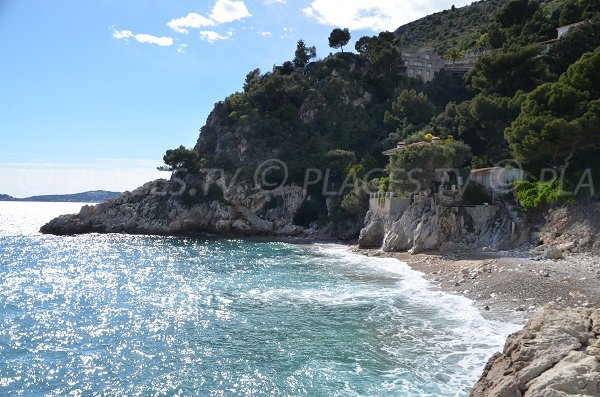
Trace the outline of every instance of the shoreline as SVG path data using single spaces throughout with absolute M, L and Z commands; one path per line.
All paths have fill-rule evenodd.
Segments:
M 406 263 L 412 269 L 420 272 L 435 288 L 445 292 L 469 298 L 484 317 L 491 320 L 523 324 L 537 311 L 549 303 L 559 308 L 573 307 L 600 308 L 600 256 L 589 253 L 565 253 L 563 259 L 551 260 L 538 258 L 528 249 L 523 248 L 503 251 L 492 251 L 472 250 L 449 255 L 436 252 L 431 252 L 412 255 L 405 252 L 385 252 L 380 249 L 359 249 L 355 241 L 345 241 L 333 238 L 316 238 L 311 236 L 239 235 L 232 234 L 227 236 L 210 233 L 191 233 L 157 234 L 139 233 L 139 235 L 160 236 L 199 239 L 237 239 L 261 242 L 277 242 L 300 245 L 323 244 L 337 244 L 345 246 L 349 251 L 371 257 L 393 258 Z
M 372 257 L 395 258 L 405 263 L 413 269 L 423 273 L 424 277 L 436 288 L 445 292 L 470 298 L 486 319 L 508 322 L 525 323 L 536 311 L 549 304 L 559 307 L 571 307 L 600 308 L 600 258 L 595 255 L 583 253 L 567 254 L 560 260 L 539 259 L 531 255 L 528 250 L 517 250 L 490 252 L 469 251 L 458 254 L 448 255 L 437 253 L 427 253 L 412 255 L 401 252 L 384 252 L 378 249 L 360 249 L 356 246 L 352 246 L 350 251 Z

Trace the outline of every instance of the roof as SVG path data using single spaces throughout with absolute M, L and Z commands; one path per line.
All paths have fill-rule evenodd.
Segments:
M 393 154 L 401 151 L 408 147 L 417 146 L 430 143 L 432 142 L 424 141 L 419 141 L 421 142 L 411 143 L 413 144 L 404 145 L 401 141 L 398 146 L 394 148 L 383 151 L 382 154 L 387 155 L 389 156 Z M 431 139 L 438 141 L 439 139 L 440 138 L 436 139 Z M 399 146 L 401 142 L 403 145 Z M 435 137 L 433 138 L 438 138 L 436 137 Z
M 488 173 L 494 172 L 496 170 L 500 168 L 501 167 L 489 167 L 485 168 L 475 169 L 471 170 L 471 174 Z
M 548 44 L 557 42 L 561 39 L 554 38 L 556 39 L 552 39 L 541 42 L 540 44 Z
M 586 21 L 580 21 L 578 22 L 566 25 L 560 26 L 556 29 L 568 28 L 580 25 L 584 23 Z

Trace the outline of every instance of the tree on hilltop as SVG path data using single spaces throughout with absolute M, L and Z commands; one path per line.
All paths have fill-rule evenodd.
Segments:
M 329 37 L 329 46 L 333 48 L 340 48 L 343 53 L 343 46 L 347 45 L 351 37 L 350 33 L 348 28 L 341 29 L 339 28 L 334 28 Z
M 316 57 L 316 46 L 307 47 L 302 39 L 298 41 L 294 59 L 293 60 L 294 67 L 302 69 L 305 68 L 308 63 L 311 59 Z

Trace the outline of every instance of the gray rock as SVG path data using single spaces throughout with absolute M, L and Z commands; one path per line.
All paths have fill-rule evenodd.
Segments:
M 88 217 L 93 214 L 94 210 L 94 206 L 86 205 L 84 205 L 81 209 L 79 213 L 79 217 L 85 218 L 83 217 Z
M 504 214 L 498 206 L 480 206 L 474 207 L 444 206 L 434 205 L 431 200 L 416 200 L 402 215 L 399 219 L 392 223 L 390 227 L 385 229 L 385 235 L 382 247 L 384 251 L 407 251 L 412 254 L 435 250 L 445 251 L 449 253 L 455 252 L 460 247 L 470 248 L 481 247 L 487 247 L 491 250 L 517 246 L 523 243 L 528 235 L 528 228 L 521 224 L 513 234 L 511 219 Z
M 562 206 L 554 208 L 547 213 L 546 220 L 540 228 L 539 238 L 544 244 L 559 247 L 565 251 L 570 250 L 578 252 L 585 252 L 590 250 L 593 252 L 600 253 L 600 242 L 597 237 L 600 236 L 600 203 L 596 200 L 582 200 L 577 202 L 566 204 Z
M 563 252 L 557 247 L 550 247 L 546 249 L 544 253 L 544 257 L 547 259 L 557 260 L 562 258 L 563 256 Z
M 557 245 L 557 248 L 562 251 L 569 251 L 576 247 L 576 243 L 572 241 Z M 580 242 L 580 245 L 584 246 L 587 244 L 585 243 Z
M 365 227 L 360 231 L 359 238 L 359 248 L 379 248 L 382 246 L 384 237 L 384 223 L 379 214 L 369 211 L 365 219 Z
M 470 397 L 495 397 L 582 396 L 595 397 L 600 396 L 600 317 L 600 311 L 581 308 L 560 310 L 549 306 L 534 315 L 522 330 L 509 336 L 502 353 L 496 353 L 488 362 L 480 379 L 471 391 Z
M 457 246 L 454 242 L 450 241 L 446 241 L 441 244 L 439 248 L 439 251 L 443 253 L 455 253 L 458 251 L 458 247 Z
M 297 234 L 299 229 L 293 222 L 293 218 L 303 202 L 304 198 L 301 187 L 291 185 L 268 191 L 239 183 L 227 189 L 223 178 L 200 180 L 196 177 L 190 177 L 186 182 L 187 187 L 182 190 L 180 182 L 173 180 L 158 180 L 150 182 L 131 192 L 127 192 L 107 202 L 94 206 L 84 206 L 78 214 L 59 216 L 40 228 L 42 232 L 55 234 L 108 233 L 176 234 L 192 232 L 208 232 L 222 234 L 234 233 L 251 235 L 264 234 L 270 235 Z M 222 192 L 222 197 L 202 194 L 204 184 Z

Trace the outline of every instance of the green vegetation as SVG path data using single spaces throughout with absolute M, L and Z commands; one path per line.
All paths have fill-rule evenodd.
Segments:
M 564 197 L 562 193 L 558 179 L 554 179 L 548 182 L 524 181 L 516 182 L 517 192 L 517 198 L 520 204 L 527 210 L 531 210 L 546 206 L 558 201 Z
M 411 146 L 393 157 L 392 169 L 423 168 L 423 173 L 411 176 L 426 187 L 436 178 L 432 170 L 437 167 L 484 167 L 511 158 L 520 161 L 544 193 L 539 198 L 532 196 L 533 188 L 519 187 L 519 199 L 527 209 L 552 199 L 540 174 L 542 167 L 549 167 L 572 188 L 582 179 L 584 168 L 600 169 L 600 59 L 600 8 L 597 0 L 553 0 L 543 3 L 533 0 L 489 0 L 435 14 L 401 27 L 396 33 L 384 32 L 357 40 L 355 47 L 357 53 L 339 52 L 313 62 L 317 50 L 300 39 L 291 59 L 265 73 L 256 68 L 247 74 L 242 91 L 233 94 L 216 104 L 193 151 L 181 147 L 165 154 L 166 170 L 182 167 L 194 170 L 202 164 L 231 171 L 241 168 L 241 178 L 252 178 L 255 167 L 267 159 L 276 158 L 286 162 L 289 183 L 304 184 L 306 168 L 329 169 L 329 187 L 341 188 L 343 197 L 326 207 L 322 184 L 307 187 L 310 198 L 298 215 L 298 222 L 306 223 L 329 214 L 339 217 L 360 214 L 366 207 L 366 188 L 408 189 L 415 182 L 392 172 L 392 178 L 368 174 L 368 170 L 386 167 L 388 159 L 381 153 L 403 140 L 408 143 L 431 140 L 432 135 L 442 137 L 442 143 Z M 400 48 L 404 46 L 432 46 L 452 64 L 470 56 L 473 68 L 464 78 L 441 72 L 430 82 L 407 78 Z M 556 38 L 556 28 L 562 22 L 581 18 L 589 19 L 571 31 L 545 51 L 541 42 Z M 329 38 L 330 46 L 344 50 L 351 35 L 347 29 L 334 29 Z M 347 176 L 370 179 L 346 187 Z M 484 192 L 474 190 L 466 195 L 481 202 Z
M 384 117 L 384 122 L 389 125 L 396 126 L 402 126 L 408 123 L 413 124 L 419 124 L 428 122 L 435 114 L 436 110 L 435 106 L 431 103 L 426 95 L 422 93 L 417 93 L 414 89 L 402 91 L 393 103 L 391 111 L 386 111 Z
M 480 161 L 476 166 L 489 166 L 498 161 L 504 159 L 508 156 L 508 147 L 504 139 L 504 130 L 517 117 L 520 107 L 521 97 L 505 97 L 495 94 L 490 95 L 478 94 L 475 98 L 459 103 L 449 103 L 441 114 L 435 117 L 428 127 L 439 136 L 455 135 L 470 146 L 474 154 Z
M 163 157 L 163 160 L 167 166 L 161 166 L 156 169 L 161 171 L 167 171 L 184 170 L 191 174 L 197 174 L 202 166 L 202 163 L 197 152 L 182 145 L 175 149 L 169 149 Z
M 438 143 L 428 143 L 409 146 L 405 149 L 392 155 L 388 171 L 391 175 L 390 180 L 391 188 L 406 192 L 417 192 L 422 189 L 428 188 L 435 180 L 437 175 L 436 170 L 441 169 L 456 169 L 464 166 L 471 157 L 470 148 L 465 144 L 451 139 L 444 142 Z
M 491 203 L 492 199 L 487 189 L 482 185 L 476 182 L 470 182 L 466 187 L 463 196 L 463 202 L 468 205 L 479 205 L 482 203 Z
M 451 48 L 464 49 L 473 47 L 480 36 L 481 32 L 492 20 L 495 14 L 504 4 L 506 0 L 488 0 L 475 2 L 469 6 L 447 10 L 430 15 L 400 27 L 395 33 L 399 38 L 403 46 L 410 47 L 430 47 L 443 55 Z
M 476 90 L 486 94 L 498 94 L 506 96 L 513 96 L 518 90 L 530 91 L 542 83 L 549 80 L 548 67 L 540 56 L 541 50 L 539 45 L 532 44 L 524 47 L 508 46 L 498 50 L 490 52 L 479 58 L 469 76 L 469 83 Z
M 593 52 L 585 54 L 566 71 L 557 82 L 543 84 L 527 95 L 521 107 L 521 111 L 516 119 L 506 131 L 506 138 L 516 159 L 540 167 L 547 166 L 557 169 L 564 173 L 576 158 L 587 157 L 600 148 L 600 47 Z
M 316 48 L 313 46 L 307 47 L 303 40 L 299 40 L 297 46 L 295 53 L 295 56 L 293 60 L 293 65 L 297 68 L 301 69 L 305 67 L 311 59 L 316 57 Z
M 331 33 L 328 39 L 330 47 L 335 48 L 340 48 L 343 53 L 343 46 L 347 45 L 351 37 L 349 29 L 347 28 L 342 29 L 336 28 Z

